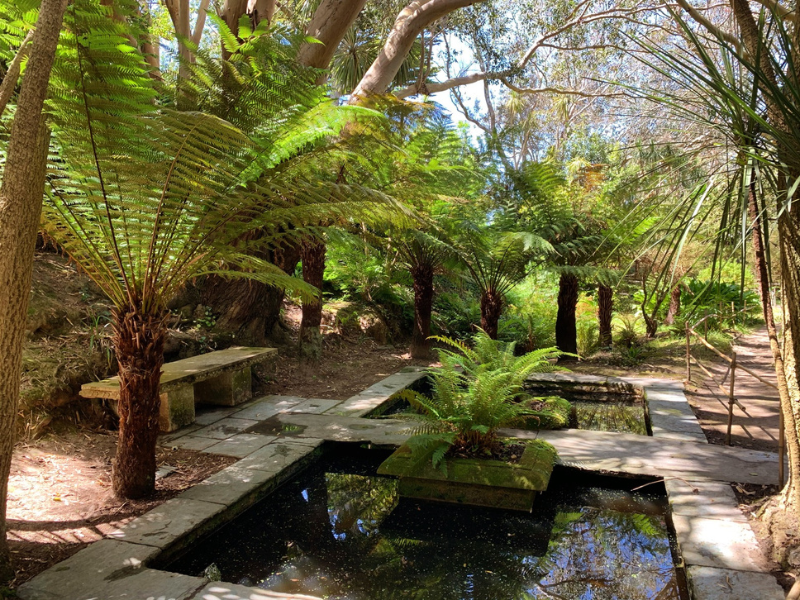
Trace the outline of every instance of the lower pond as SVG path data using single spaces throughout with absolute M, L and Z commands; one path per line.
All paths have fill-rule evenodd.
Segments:
M 164 568 L 189 575 L 217 574 L 220 580 L 287 594 L 299 594 L 334 600 L 521 600 L 525 599 L 616 600 L 684 600 L 681 574 L 674 566 L 663 485 L 594 475 L 557 467 L 547 492 L 537 498 L 532 514 L 435 504 L 398 498 L 396 480 L 375 475 L 377 467 L 390 452 L 347 445 L 332 445 L 320 460 L 252 508 L 202 541 Z

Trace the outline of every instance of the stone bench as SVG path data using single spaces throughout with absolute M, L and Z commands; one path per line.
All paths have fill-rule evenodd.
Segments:
M 160 393 L 161 401 L 159 423 L 162 432 L 172 432 L 195 421 L 195 403 L 229 406 L 234 406 L 250 400 L 252 393 L 252 366 L 276 358 L 277 350 L 273 348 L 237 347 L 208 353 L 164 364 L 160 381 Z M 119 377 L 112 378 L 83 385 L 79 393 L 84 398 L 119 400 Z M 116 403 L 111 407 L 116 411 Z

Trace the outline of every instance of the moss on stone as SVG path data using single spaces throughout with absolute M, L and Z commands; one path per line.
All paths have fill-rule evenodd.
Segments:
M 545 397 L 536 397 L 531 400 L 535 403 L 543 403 L 543 406 L 524 417 L 523 428 L 531 430 L 549 430 L 560 429 L 568 426 L 572 410 L 572 405 L 566 400 L 558 396 L 549 396 Z

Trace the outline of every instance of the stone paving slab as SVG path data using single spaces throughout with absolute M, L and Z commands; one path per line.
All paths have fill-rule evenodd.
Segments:
M 167 444 L 170 447 L 176 447 L 181 449 L 198 451 L 202 451 L 220 442 L 220 440 L 212 438 L 198 437 L 191 435 L 187 435 Z
M 320 414 L 332 409 L 343 403 L 341 400 L 327 399 L 309 399 L 304 401 L 291 408 L 291 412 L 297 412 L 311 414 Z
M 691 566 L 687 569 L 690 591 L 694 600 L 784 600 L 784 593 L 782 589 L 777 583 L 774 576 L 768 573 L 761 573 L 747 572 L 699 566 Z
M 414 368 L 417 370 L 404 370 L 394 374 L 372 385 L 368 388 L 346 400 L 338 406 L 328 410 L 327 414 L 338 416 L 360 417 L 365 416 L 374 411 L 395 394 L 427 376 L 426 368 Z
M 705 481 L 689 481 L 667 478 L 664 482 L 673 514 L 689 517 L 696 517 L 713 518 L 744 523 L 748 522 L 747 518 L 739 508 L 735 495 L 729 484 L 721 482 Z
M 195 417 L 195 424 L 196 424 L 202 427 L 210 425 L 219 421 L 231 415 L 237 411 L 237 407 L 226 407 L 224 408 L 219 408 L 211 410 L 206 410 L 198 414 L 197 411 Z
M 501 430 L 501 434 L 511 435 L 525 439 L 543 439 L 553 444 L 559 452 L 560 462 L 583 469 L 689 479 L 698 479 L 757 484 L 777 484 L 778 470 L 776 454 L 739 448 L 689 442 L 681 442 L 631 434 L 581 430 L 568 430 L 533 432 L 518 430 Z
M 113 540 L 99 540 L 20 586 L 17 591 L 17 596 L 23 600 L 114 600 L 124 598 L 128 600 L 152 600 L 158 598 L 180 600 L 191 598 L 198 589 L 205 585 L 207 580 L 166 572 L 147 569 L 143 566 L 160 552 L 158 548 Z
M 199 437 L 223 440 L 227 439 L 258 423 L 258 421 L 246 419 L 232 418 L 228 417 L 220 420 L 191 434 L 190 437 Z
M 203 451 L 207 453 L 239 458 L 243 458 L 261 448 L 276 439 L 277 437 L 258 434 L 240 433 L 206 448 Z
M 177 498 L 182 499 L 197 500 L 230 506 L 234 504 L 263 486 L 266 482 L 275 477 L 276 473 L 244 468 L 236 465 L 232 465 L 180 494 Z
M 192 600 L 322 600 L 320 597 L 296 594 L 282 593 L 221 582 L 212 582 L 205 586 L 192 597 Z
M 203 424 L 193 424 L 182 428 L 174 432 L 168 434 L 160 435 L 158 439 L 160 444 L 169 447 L 170 443 L 184 436 L 194 432 L 202 428 Z
M 723 520 L 715 518 L 689 517 L 673 513 L 673 522 L 682 557 L 688 566 L 701 566 L 742 571 L 769 572 L 769 565 L 759 547 L 754 534 L 748 523 Z
M 370 419 L 330 415 L 294 414 L 279 415 L 280 422 L 305 428 L 295 439 L 306 437 L 317 438 L 332 441 L 355 442 L 367 442 L 382 445 L 402 445 L 413 432 L 414 425 L 407 422 L 394 419 Z
M 313 452 L 315 447 L 299 444 L 288 444 L 281 442 L 276 442 L 266 446 L 237 462 L 236 465 L 244 469 L 252 469 L 274 473 L 279 472 Z
M 234 413 L 235 418 L 254 420 L 264 420 L 281 412 L 286 412 L 302 402 L 302 398 L 291 396 L 278 396 L 274 395 L 261 398 L 245 408 Z
M 663 440 L 667 440 L 673 442 L 687 442 L 692 443 L 707 444 L 708 441 L 704 433 L 690 432 L 676 432 L 661 428 L 653 428 L 653 437 Z
M 174 498 L 106 535 L 110 538 L 163 549 L 182 537 L 192 532 L 197 533 L 199 527 L 220 513 L 225 508 L 219 504 L 179 498 Z

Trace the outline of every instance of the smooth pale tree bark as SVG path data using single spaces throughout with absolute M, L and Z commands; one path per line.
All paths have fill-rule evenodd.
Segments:
M 415 0 L 407 5 L 399 14 L 380 53 L 363 77 L 353 93 L 354 102 L 360 102 L 372 95 L 386 93 L 411 49 L 415 40 L 423 31 L 437 20 L 460 8 L 466 7 L 486 0 Z
M 0 580 L 6 581 L 14 577 L 5 534 L 8 479 L 15 436 L 21 369 L 22 351 L 31 283 L 34 250 L 43 197 L 49 136 L 42 111 L 67 0 L 42 0 L 25 73 L 12 126 L 0 192 Z
M 305 30 L 306 35 L 315 38 L 319 43 L 304 43 L 301 47 L 298 54 L 298 61 L 304 65 L 320 69 L 326 69 L 344 36 L 353 24 L 366 3 L 366 0 L 322 0 Z
M 603 284 L 598 284 L 598 317 L 599 343 L 601 347 L 610 347 L 612 344 L 612 327 L 613 305 L 613 288 Z
M 562 273 L 559 283 L 559 291 L 557 300 L 558 306 L 556 325 L 556 344 L 559 350 L 566 353 L 577 354 L 577 342 L 576 309 L 578 300 L 579 288 L 578 278 L 574 274 Z M 565 357 L 564 360 L 571 360 L 575 357 Z
M 188 66 L 194 59 L 193 53 L 185 41 L 190 41 L 195 44 L 199 44 L 205 23 L 209 0 L 202 0 L 198 12 L 193 30 L 191 24 L 191 8 L 189 0 L 163 0 L 169 14 L 178 39 L 178 51 L 180 62 L 178 77 L 179 87 L 181 81 L 189 77 L 189 71 Z
M 30 30 L 24 39 L 13 60 L 9 65 L 0 87 L 0 118 L 13 94 L 19 78 L 22 61 L 27 57 L 30 47 L 30 42 L 33 36 L 34 30 Z

